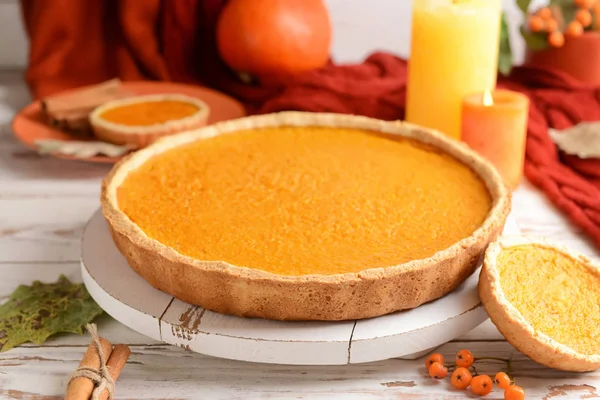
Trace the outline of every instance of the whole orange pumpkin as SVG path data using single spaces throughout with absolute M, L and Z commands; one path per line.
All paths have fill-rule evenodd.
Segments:
M 217 43 L 221 57 L 230 68 L 239 73 L 263 79 L 283 78 L 324 66 L 328 62 L 331 42 L 331 26 L 327 8 L 322 0 L 230 0 L 225 6 L 220 14 L 217 26 Z

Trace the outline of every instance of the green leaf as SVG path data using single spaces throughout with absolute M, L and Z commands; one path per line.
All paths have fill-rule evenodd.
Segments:
M 520 10 L 525 14 L 527 14 L 531 1 L 532 0 L 517 0 L 516 3 Z
M 55 333 L 64 332 L 83 334 L 85 325 L 104 312 L 95 302 L 82 284 L 73 284 L 62 274 L 56 283 L 46 284 L 36 280 L 31 286 L 20 285 L 11 295 L 8 301 L 0 306 L 0 352 L 6 351 L 22 343 L 31 342 L 40 345 L 49 337 Z
M 523 38 L 528 48 L 534 51 L 537 51 L 545 49 L 549 46 L 547 39 L 546 33 L 534 33 L 529 31 L 523 26 L 521 26 L 520 31 Z
M 506 21 L 506 17 L 504 13 L 502 13 L 501 23 L 500 42 L 498 64 L 498 70 L 504 75 L 508 75 L 512 69 L 513 61 L 513 57 L 512 50 L 510 42 L 510 38 L 508 25 Z
M 549 3 L 550 6 L 557 6 L 562 7 L 566 6 L 571 7 L 576 7 L 576 6 L 573 0 L 550 0 Z

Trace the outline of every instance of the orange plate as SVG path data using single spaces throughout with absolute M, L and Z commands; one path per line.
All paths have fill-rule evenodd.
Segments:
M 140 95 L 167 93 L 180 93 L 190 96 L 199 98 L 208 104 L 210 108 L 209 124 L 225 120 L 240 118 L 246 115 L 243 105 L 234 99 L 219 92 L 203 87 L 165 82 L 123 82 L 122 87 Z M 62 140 L 81 140 L 48 125 L 42 115 L 39 101 L 35 101 L 20 111 L 15 117 L 12 124 L 12 129 L 16 138 L 29 148 L 36 149 L 34 141 L 43 139 Z M 58 158 L 101 163 L 114 163 L 122 157 L 95 156 L 87 158 L 80 158 L 68 155 L 58 154 L 52 154 Z

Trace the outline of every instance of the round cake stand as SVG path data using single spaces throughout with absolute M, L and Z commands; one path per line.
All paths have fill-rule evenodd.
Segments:
M 222 358 L 255 362 L 295 365 L 334 365 L 369 362 L 393 358 L 416 358 L 428 351 L 471 330 L 486 320 L 487 315 L 477 295 L 478 270 L 457 289 L 444 297 L 414 309 L 371 319 L 336 322 L 287 322 L 248 318 L 240 318 L 216 313 L 183 302 L 154 288 L 132 270 L 114 244 L 102 214 L 99 210 L 91 218 L 83 234 L 81 263 L 83 280 L 92 297 L 111 316 L 125 325 L 151 338 L 204 354 Z M 519 229 L 510 217 L 504 233 L 517 234 Z

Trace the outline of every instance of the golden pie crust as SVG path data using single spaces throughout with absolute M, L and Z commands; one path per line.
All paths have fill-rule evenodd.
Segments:
M 530 258 L 535 249 L 554 252 L 559 256 L 580 265 L 596 283 L 600 278 L 600 266 L 589 259 L 566 248 L 543 239 L 535 239 L 518 236 L 506 236 L 489 245 L 485 254 L 483 267 L 480 274 L 479 293 L 481 300 L 492 321 L 509 343 L 536 362 L 551 368 L 568 371 L 582 372 L 600 369 L 600 348 L 594 349 L 594 343 L 598 342 L 598 305 L 591 305 L 597 310 L 589 310 L 582 306 L 573 310 L 556 304 L 576 296 L 571 290 L 582 287 L 583 282 L 579 279 L 573 279 L 567 292 L 559 295 L 555 289 L 563 287 L 565 277 L 553 270 L 547 277 L 548 281 L 538 278 L 533 278 L 538 286 L 542 295 L 530 300 L 530 307 L 524 308 L 520 299 L 515 306 L 514 299 L 519 293 L 506 293 L 503 289 L 503 285 L 499 263 L 499 258 L 503 252 L 526 247 Z M 563 335 L 565 330 L 572 330 L 574 337 L 590 334 L 597 337 L 588 338 L 596 341 L 590 345 L 587 339 L 578 345 L 560 343 L 555 337 Z M 552 318 L 542 327 L 535 327 L 533 322 L 525 316 L 524 312 L 536 316 L 532 320 L 542 318 Z M 570 324 L 560 323 L 560 318 L 556 319 L 557 315 L 564 312 L 569 313 L 568 317 L 572 320 Z M 527 265 L 531 268 L 544 268 L 544 263 L 556 261 L 546 259 L 534 265 Z M 526 282 L 518 282 L 517 286 L 526 292 L 530 285 Z M 577 327 L 590 319 L 595 320 L 590 327 Z M 514 274 L 513 270 L 503 268 L 505 274 Z M 519 289 L 511 286 L 512 291 Z M 596 318 L 590 318 L 592 312 Z M 560 334 L 552 331 L 558 329 Z
M 133 269 L 155 287 L 181 300 L 214 311 L 244 317 L 257 317 L 280 320 L 344 320 L 374 317 L 405 309 L 413 308 L 447 294 L 473 273 L 488 244 L 497 238 L 501 232 L 510 209 L 510 192 L 493 166 L 465 145 L 436 132 L 402 122 L 388 122 L 365 117 L 322 113 L 283 112 L 223 122 L 200 129 L 165 138 L 127 157 L 117 164 L 103 181 L 101 200 L 103 211 L 115 243 Z M 259 269 L 235 266 L 223 261 L 204 261 L 181 254 L 174 249 L 150 237 L 119 208 L 117 192 L 129 173 L 142 165 L 155 155 L 186 144 L 224 134 L 263 128 L 288 126 L 347 128 L 364 130 L 415 141 L 451 156 L 471 169 L 484 183 L 492 200 L 491 209 L 482 224 L 469 236 L 428 258 L 382 268 L 370 268 L 358 272 L 324 275 L 279 275 Z
M 210 110 L 208 105 L 200 99 L 180 94 L 156 94 L 131 97 L 107 102 L 95 109 L 90 115 L 89 119 L 95 135 L 101 140 L 120 145 L 126 145 L 136 148 L 142 148 L 162 137 L 198 128 L 206 125 Z M 182 117 L 178 116 L 171 119 L 163 120 L 148 124 L 129 124 L 113 122 L 105 118 L 105 114 L 120 108 L 136 105 L 157 103 L 161 102 L 180 103 L 193 106 L 196 110 Z

